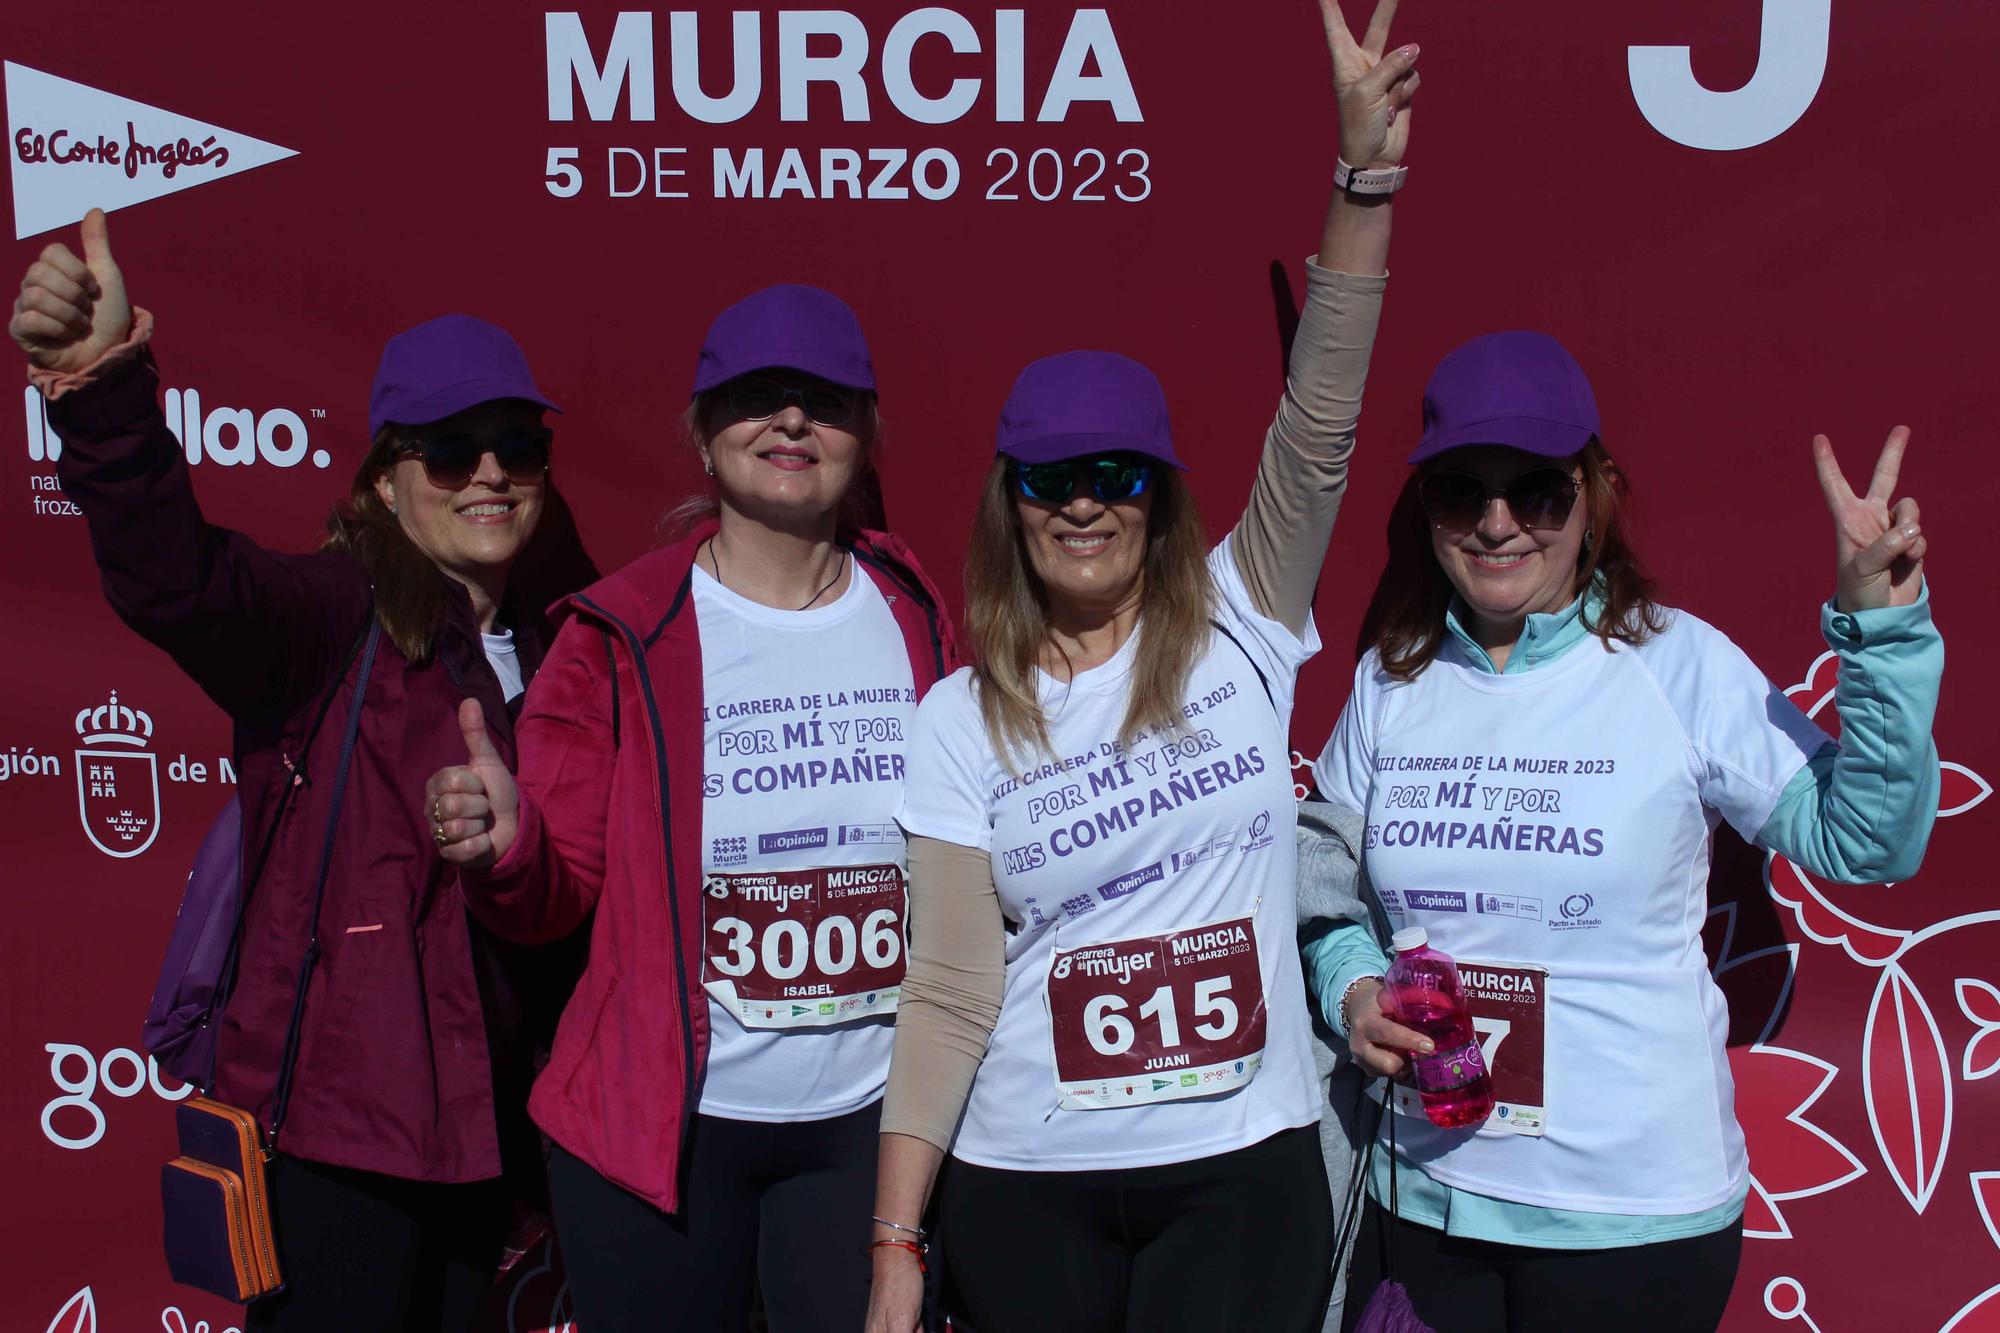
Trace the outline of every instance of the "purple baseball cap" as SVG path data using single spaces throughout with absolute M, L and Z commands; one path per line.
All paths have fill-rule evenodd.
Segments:
M 1413 465 L 1451 449 L 1469 445 L 1503 445 L 1550 458 L 1576 455 L 1600 430 L 1600 417 L 1593 391 L 1580 365 L 1554 337 L 1533 331 L 1507 331 L 1485 335 L 1465 343 L 1443 358 L 1428 381 L 1423 402 L 1423 435 L 1408 461 Z
M 384 347 L 370 394 L 369 425 L 371 437 L 389 422 L 417 426 L 437 421 L 484 402 L 519 398 L 560 414 L 561 409 L 541 394 L 534 381 L 523 351 L 510 335 L 493 323 L 462 314 L 449 314 L 425 322 L 392 337 Z
M 783 367 L 800 370 L 845 387 L 873 392 L 877 389 L 869 350 L 856 314 L 838 296 L 813 286 L 782 284 L 763 289 L 724 309 L 711 324 L 700 353 L 693 390 L 698 395 L 747 372 Z
M 1108 452 L 1134 452 L 1185 470 L 1174 450 L 1165 396 L 1156 375 L 1140 363 L 1122 355 L 1100 351 L 1072 351 L 1036 360 L 1021 372 L 1003 408 L 997 432 L 997 452 L 1022 463 L 1037 464 Z

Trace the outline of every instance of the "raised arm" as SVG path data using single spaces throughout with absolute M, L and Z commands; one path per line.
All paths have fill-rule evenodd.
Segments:
M 1842 726 L 1840 743 L 1823 748 L 1788 786 L 1756 840 L 1817 875 L 1846 883 L 1893 882 L 1916 873 L 1936 817 L 1941 776 L 1931 732 L 1943 666 L 1943 642 L 1932 620 L 1922 571 L 1927 545 L 1915 499 L 1895 496 L 1909 431 L 1899 426 L 1888 437 L 1864 495 L 1853 493 L 1825 435 L 1813 440 L 1818 476 L 1836 531 L 1836 599 L 1822 614 L 1822 634 L 1840 657 L 1834 704 Z
M 366 613 L 365 580 L 341 577 L 328 558 L 273 554 L 241 534 L 207 524 L 195 498 L 186 459 L 158 404 L 158 378 L 148 349 L 152 317 L 131 307 L 121 271 L 111 255 L 104 215 L 94 209 L 82 223 L 83 259 L 58 242 L 49 245 L 25 275 L 8 330 L 32 361 L 31 376 L 50 402 L 50 416 L 65 444 L 57 466 L 64 493 L 83 511 L 107 600 L 123 621 L 169 654 L 225 710 L 238 717 L 274 714 L 320 687 Z
M 1308 265 L 1306 299 L 1290 355 L 1286 389 L 1267 436 L 1248 505 L 1230 543 L 1240 571 L 1260 612 L 1302 633 L 1345 483 L 1384 288 L 1393 194 L 1362 197 L 1338 188 L 1330 201 L 1317 254 Z M 1353 39 L 1336 0 L 1321 0 L 1339 110 L 1341 160 L 1353 168 L 1378 169 L 1400 167 L 1407 146 L 1412 100 L 1418 86 L 1415 45 L 1386 49 L 1397 0 L 1380 0 L 1361 42 Z

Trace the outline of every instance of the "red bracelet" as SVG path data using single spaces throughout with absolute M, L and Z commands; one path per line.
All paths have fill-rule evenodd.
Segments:
M 885 1247 L 903 1248 L 915 1256 L 919 1265 L 920 1273 L 928 1274 L 928 1269 L 925 1260 L 926 1247 L 918 1243 L 899 1239 L 885 1239 L 872 1242 L 866 1249 L 870 1252 Z

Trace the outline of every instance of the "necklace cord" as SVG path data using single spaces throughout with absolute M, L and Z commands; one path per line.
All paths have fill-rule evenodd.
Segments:
M 835 571 L 826 583 L 810 598 L 794 610 L 803 611 L 811 608 L 840 578 L 847 568 L 849 552 L 843 549 Z M 707 542 L 708 552 L 716 582 L 728 587 L 721 574 L 716 540 L 712 537 Z

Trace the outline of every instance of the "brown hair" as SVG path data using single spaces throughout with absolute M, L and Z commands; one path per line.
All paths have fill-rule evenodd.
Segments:
M 857 434 L 866 452 L 865 460 L 843 497 L 836 526 L 844 542 L 862 528 L 884 528 L 885 522 L 876 462 L 882 443 L 883 426 L 876 393 L 864 392 Z M 720 501 L 712 476 L 704 489 L 688 495 L 670 507 L 655 526 L 660 541 L 676 541 L 720 514 Z M 715 434 L 712 424 L 722 400 L 722 387 L 718 386 L 696 396 L 678 420 L 678 430 L 683 442 L 700 452 Z
M 1383 670 L 1396 680 L 1412 680 L 1429 666 L 1446 637 L 1445 614 L 1456 592 L 1432 550 L 1431 527 L 1417 500 L 1417 488 L 1428 468 L 1414 469 L 1390 517 L 1390 555 L 1364 618 L 1361 644 L 1377 648 Z M 1644 573 L 1628 540 L 1630 483 L 1601 443 L 1594 437 L 1574 459 L 1582 471 L 1581 498 L 1588 526 L 1570 591 L 1572 598 L 1597 580 L 1602 590 L 1601 611 L 1586 627 L 1604 642 L 1641 643 L 1666 626 L 1654 597 L 1655 583 Z
M 430 659 L 446 609 L 445 577 L 434 561 L 411 541 L 376 491 L 376 479 L 392 465 L 394 451 L 404 440 L 393 423 L 382 428 L 355 473 L 348 496 L 334 507 L 327 520 L 321 550 L 348 554 L 362 565 L 373 587 L 375 617 L 410 665 L 421 665 Z
M 965 566 L 966 612 L 981 711 L 989 740 L 1004 766 L 1014 769 L 1017 752 L 1054 752 L 1033 675 L 1052 637 L 1046 592 L 1029 561 L 1006 458 L 998 458 L 990 469 L 976 513 Z M 1126 744 L 1149 726 L 1176 731 L 1185 725 L 1183 705 L 1197 646 L 1209 642 L 1214 594 L 1206 562 L 1207 536 L 1188 486 L 1177 469 L 1156 465 L 1142 577 L 1142 635 L 1133 669 L 1130 699 L 1119 737 Z

